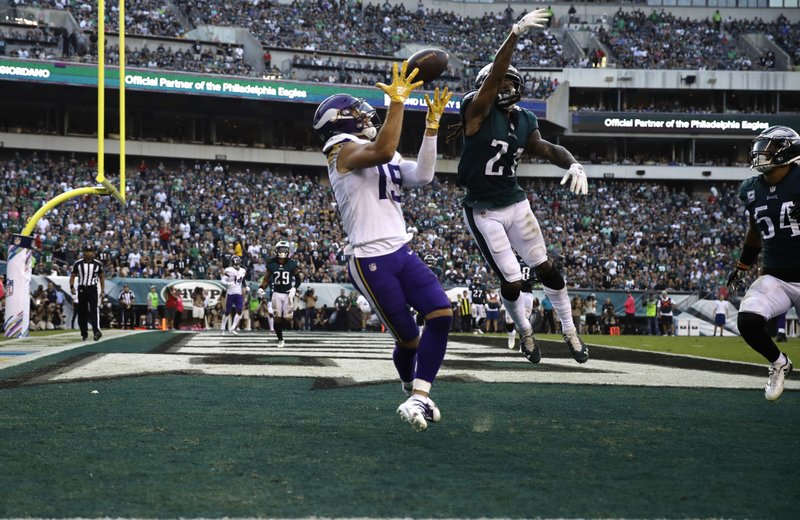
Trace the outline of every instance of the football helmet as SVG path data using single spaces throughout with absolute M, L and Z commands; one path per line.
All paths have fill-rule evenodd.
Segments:
M 290 244 L 286 241 L 282 240 L 277 243 L 275 247 L 276 251 L 276 255 L 278 259 L 288 259 L 290 252 Z
M 426 254 L 423 259 L 425 263 L 429 266 L 435 266 L 437 262 L 437 258 L 433 255 L 431 254 Z
M 363 99 L 346 94 L 338 94 L 327 97 L 318 107 L 313 118 L 313 127 L 320 137 L 325 141 L 338 134 L 344 133 L 362 137 L 371 140 L 376 137 L 381 124 L 380 120 L 374 108 Z
M 497 96 L 496 104 L 503 110 L 510 111 L 521 99 L 525 89 L 523 78 L 517 69 L 509 64 L 505 77 L 513 82 L 510 89 L 501 89 Z M 479 89 L 490 74 L 493 64 L 491 63 L 482 68 L 477 75 L 475 82 L 475 88 Z
M 241 259 L 239 256 L 235 255 L 233 255 L 231 259 L 231 265 L 234 267 L 240 267 L 241 265 Z
M 773 168 L 793 163 L 800 161 L 800 135 L 791 128 L 784 126 L 773 126 L 763 131 L 753 142 L 749 154 L 752 169 L 765 173 L 770 172 Z

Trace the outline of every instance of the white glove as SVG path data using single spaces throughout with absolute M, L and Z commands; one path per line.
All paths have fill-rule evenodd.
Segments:
M 259 288 L 257 291 L 257 296 L 259 300 L 261 300 L 265 297 L 266 293 L 264 289 L 260 287 Z
M 582 165 L 578 163 L 573 163 L 562 179 L 560 184 L 564 186 L 571 176 L 572 180 L 569 189 L 575 194 L 579 195 L 588 193 L 588 181 Z
M 514 34 L 518 36 L 531 29 L 532 27 L 541 28 L 545 27 L 550 16 L 546 8 L 538 8 L 522 17 L 518 22 L 513 25 L 512 30 Z
M 289 289 L 288 294 L 290 302 L 293 301 L 296 293 L 296 288 L 293 287 Z

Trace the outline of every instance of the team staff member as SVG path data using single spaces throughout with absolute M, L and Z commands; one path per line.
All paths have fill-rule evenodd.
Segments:
M 76 295 L 75 283 L 77 278 L 78 318 L 78 323 L 82 339 L 86 340 L 88 336 L 88 329 L 87 318 L 91 324 L 93 331 L 93 339 L 97 342 L 102 336 L 98 322 L 98 283 L 100 294 L 105 294 L 104 287 L 104 276 L 100 262 L 94 259 L 94 248 L 89 244 L 85 244 L 83 257 L 74 263 L 69 281 L 71 293 Z

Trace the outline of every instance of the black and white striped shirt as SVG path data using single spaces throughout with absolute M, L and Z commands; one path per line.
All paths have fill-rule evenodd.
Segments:
M 76 275 L 78 286 L 92 286 L 97 284 L 102 270 L 102 265 L 98 260 L 86 261 L 85 259 L 81 258 L 73 264 L 72 274 Z
M 132 305 L 135 298 L 133 292 L 129 289 L 123 289 L 119 296 L 119 301 L 123 304 L 128 305 Z

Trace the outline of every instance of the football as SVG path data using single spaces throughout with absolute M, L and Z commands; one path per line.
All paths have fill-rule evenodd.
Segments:
M 410 73 L 414 68 L 418 68 L 419 72 L 415 78 L 415 82 L 420 80 L 426 83 L 437 79 L 446 69 L 448 63 L 449 57 L 448 53 L 438 49 L 423 49 L 411 55 L 408 59 L 408 72 Z

